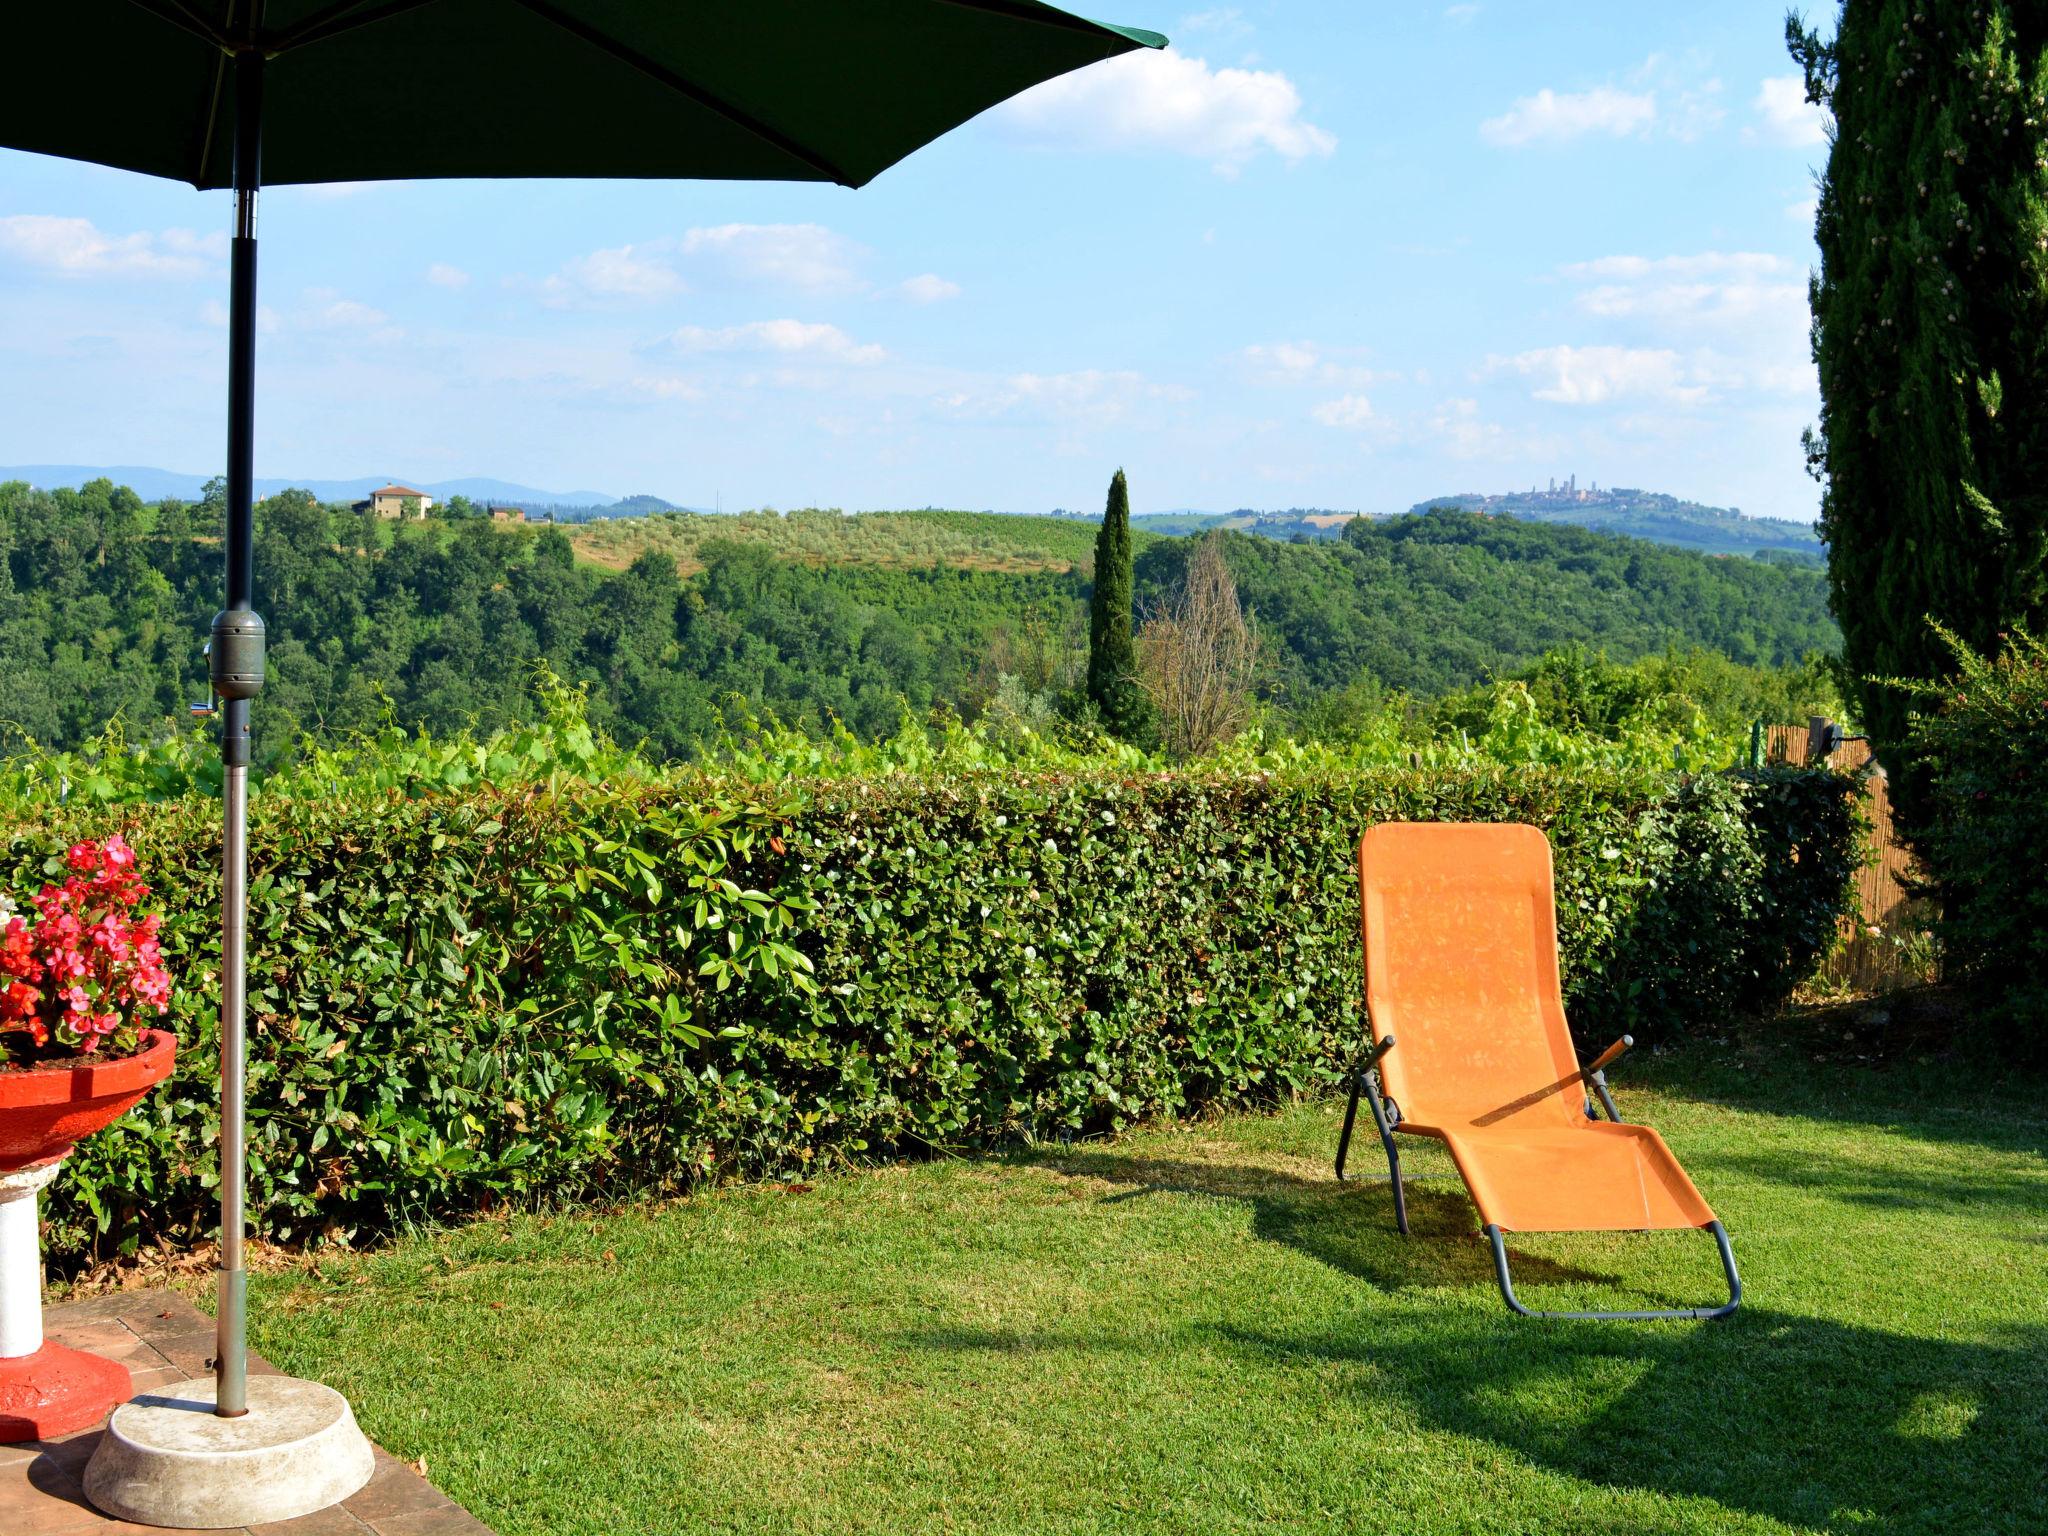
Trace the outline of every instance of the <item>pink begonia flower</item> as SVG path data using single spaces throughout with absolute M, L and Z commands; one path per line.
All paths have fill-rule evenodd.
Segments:
M 136 856 L 125 840 L 115 835 L 101 843 L 81 842 L 68 849 L 65 860 L 72 873 L 59 885 L 44 885 L 33 899 L 34 919 L 0 899 L 0 1033 L 27 1033 L 37 1047 L 48 1045 L 54 1032 L 58 1043 L 86 1053 L 98 1050 L 101 1042 L 151 1014 L 168 1013 L 173 983 L 163 964 L 159 915 L 134 912 L 150 888 L 135 877 Z

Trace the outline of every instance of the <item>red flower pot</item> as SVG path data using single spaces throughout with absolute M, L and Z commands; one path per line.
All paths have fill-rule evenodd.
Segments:
M 143 1051 L 118 1060 L 88 1057 L 27 1071 L 0 1071 L 0 1174 L 64 1157 L 78 1140 L 119 1118 L 172 1069 L 176 1038 L 164 1030 L 145 1031 Z
M 40 1307 L 41 1270 L 36 1209 L 38 1191 L 49 1182 L 77 1140 L 117 1119 L 171 1071 L 176 1041 L 168 1032 L 151 1030 L 146 1032 L 141 1053 L 108 1061 L 92 1057 L 24 1072 L 0 1072 L 0 1442 L 48 1438 L 92 1425 L 131 1394 L 128 1369 L 120 1363 L 43 1340 Z

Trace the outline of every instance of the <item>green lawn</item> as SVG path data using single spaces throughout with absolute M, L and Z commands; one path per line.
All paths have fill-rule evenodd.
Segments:
M 255 1343 L 277 1362 L 345 1389 L 370 1432 L 508 1536 L 524 1533 L 744 1533 L 1443 1532 L 2043 1532 L 2048 1522 L 2048 1119 L 2027 1083 L 1968 1084 L 1933 1068 L 1822 1068 L 1781 1049 L 1751 1074 L 1702 1049 L 1618 1072 L 1623 1111 L 1660 1127 L 1733 1232 L 1749 1298 L 1734 1320 L 1710 1324 L 1532 1324 L 1504 1313 L 1464 1193 L 1432 1148 L 1413 1157 L 1415 1238 L 1395 1237 L 1385 1183 L 1338 1186 L 1328 1176 L 1337 1112 L 1327 1104 L 1001 1160 L 884 1168 L 793 1191 L 746 1189 L 608 1216 L 495 1221 L 258 1282 Z M 1538 1306 L 1656 1306 L 1717 1300 L 1718 1268 L 1705 1235 L 1531 1237 L 1512 1244 L 1525 1297 Z

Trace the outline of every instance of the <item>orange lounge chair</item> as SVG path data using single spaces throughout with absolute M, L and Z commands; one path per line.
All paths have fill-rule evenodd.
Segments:
M 1384 824 L 1365 833 L 1359 855 L 1367 1008 L 1374 1044 L 1355 1073 L 1336 1162 L 1341 1180 L 1361 1093 L 1366 1096 L 1388 1158 L 1399 1231 L 1408 1229 L 1395 1132 L 1434 1137 L 1446 1144 L 1478 1210 L 1504 1300 L 1522 1316 L 1618 1319 L 1721 1318 L 1740 1305 L 1741 1284 L 1725 1230 L 1655 1130 L 1621 1121 L 1602 1070 L 1633 1042 L 1627 1035 L 1581 1069 L 1564 1016 L 1559 978 L 1550 848 L 1541 830 L 1526 825 Z M 1504 1234 L 1508 1231 L 1655 1230 L 1703 1228 L 1715 1236 L 1726 1275 L 1730 1299 L 1721 1307 L 1644 1312 L 1534 1312 L 1519 1301 L 1511 1284 Z M 1588 1085 L 1607 1119 L 1598 1119 Z

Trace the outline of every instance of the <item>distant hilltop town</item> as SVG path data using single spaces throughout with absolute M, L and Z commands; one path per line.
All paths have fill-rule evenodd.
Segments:
M 1575 473 L 1561 485 L 1554 477 L 1549 482 L 1547 490 L 1539 491 L 1533 484 L 1527 495 L 1532 498 L 1539 497 L 1558 502 L 1583 503 L 1599 499 L 1602 494 L 1596 480 L 1589 483 L 1588 489 L 1579 489 Z M 1630 498 L 1642 496 L 1643 492 L 1633 489 L 1611 488 L 1608 494 L 1613 497 Z M 1726 510 L 1739 514 L 1739 508 Z
M 1797 564 L 1821 564 L 1824 551 L 1811 523 L 1745 516 L 1739 509 L 1708 506 L 1666 494 L 1627 487 L 1602 487 L 1594 480 L 1582 488 L 1575 474 L 1523 492 L 1491 493 L 1465 492 L 1428 498 L 1409 509 L 1412 516 L 1439 508 L 1542 522 L 1569 524 L 1718 555 L 1749 556 Z M 1133 522 L 1146 531 L 1163 534 L 1187 534 L 1222 527 L 1282 540 L 1340 539 L 1345 525 L 1360 513 L 1294 507 L 1283 511 L 1241 510 L 1230 514 L 1187 510 L 1138 516 Z
M 1574 473 L 1561 482 L 1551 478 L 1547 487 L 1500 494 L 1469 492 L 1429 498 L 1410 509 L 1417 513 L 1440 507 L 1540 521 L 1567 523 L 1696 549 L 1710 553 L 1768 555 L 1818 563 L 1822 552 L 1816 529 L 1809 523 L 1745 516 L 1739 508 L 1710 506 L 1634 487 L 1600 487 L 1595 480 L 1581 487 Z

